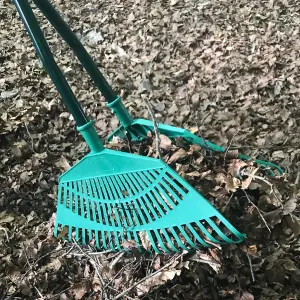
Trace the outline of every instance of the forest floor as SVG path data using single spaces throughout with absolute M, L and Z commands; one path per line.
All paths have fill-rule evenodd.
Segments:
M 212 203 L 239 231 L 248 235 L 242 244 L 220 246 L 211 242 L 212 247 L 190 252 L 164 254 L 115 252 L 96 253 L 93 245 L 83 247 L 75 241 L 71 243 L 52 237 L 56 211 L 58 177 L 89 152 L 78 132 L 72 116 L 66 111 L 54 86 L 37 57 L 30 40 L 11 1 L 0 0 L 0 285 L 0 299 L 233 299 L 237 300 L 266 299 L 300 299 L 300 221 L 299 217 L 300 175 L 300 112 L 299 108 L 300 86 L 300 42 L 299 38 L 300 10 L 297 0 L 188 1 L 104 0 L 52 1 L 79 37 L 116 92 L 122 95 L 123 101 L 133 116 L 152 120 L 145 100 L 141 95 L 149 84 L 152 90 L 151 101 L 156 121 L 184 128 L 227 149 L 226 155 L 211 152 L 196 146 L 187 146 L 179 142 L 169 145 L 169 139 L 161 135 L 164 160 Z M 97 130 L 102 140 L 119 125 L 117 120 L 72 53 L 51 26 L 37 13 L 44 33 L 59 65 L 87 114 L 94 119 Z M 237 152 L 278 164 L 285 170 L 283 176 L 277 173 L 273 176 L 250 162 L 244 165 L 237 158 Z M 138 152 L 140 148 L 136 143 L 131 150 L 126 142 L 118 140 L 112 145 L 107 142 L 105 146 L 127 152 Z M 143 146 L 143 155 L 156 156 L 155 138 L 153 134 Z M 242 164 L 248 175 L 239 179 L 235 178 L 235 172 Z M 147 238 L 142 244 L 146 249 L 149 245 Z

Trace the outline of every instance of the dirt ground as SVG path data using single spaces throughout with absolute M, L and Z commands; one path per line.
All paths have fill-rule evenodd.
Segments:
M 300 221 L 299 217 L 300 151 L 299 145 L 300 123 L 299 97 L 300 93 L 300 42 L 299 38 L 300 8 L 296 1 L 289 0 L 247 1 L 131 0 L 117 1 L 80 0 L 76 1 L 51 0 L 79 37 L 111 85 L 123 98 L 124 102 L 133 116 L 152 120 L 147 106 L 141 95 L 146 77 L 152 88 L 151 102 L 157 121 L 192 130 L 196 134 L 229 150 L 226 157 L 196 148 L 187 148 L 179 142 L 164 152 L 164 159 L 209 200 L 240 231 L 247 235 L 246 241 L 238 245 L 227 245 L 198 250 L 191 253 L 157 255 L 153 252 L 144 255 L 112 252 L 95 254 L 96 249 L 56 239 L 52 236 L 56 207 L 58 177 L 86 154 L 89 150 L 78 133 L 72 116 L 66 111 L 54 86 L 36 56 L 34 49 L 11 1 L 0 0 L 0 272 L 0 299 L 224 299 L 247 300 L 256 299 L 300 299 Z M 59 65 L 87 114 L 94 119 L 99 134 L 103 139 L 118 126 L 118 120 L 107 107 L 104 99 L 94 86 L 70 50 L 47 22 L 37 13 L 44 33 Z M 284 169 L 284 175 L 274 177 L 250 164 L 246 166 L 252 175 L 236 180 L 232 173 L 239 161 L 235 161 L 237 152 L 278 164 Z M 123 151 L 129 151 L 126 143 L 119 141 L 115 147 Z M 155 149 L 151 139 L 145 148 L 155 155 Z

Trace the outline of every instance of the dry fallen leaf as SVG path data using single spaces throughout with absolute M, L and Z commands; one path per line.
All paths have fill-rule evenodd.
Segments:
M 263 216 L 265 220 L 270 227 L 272 227 L 280 223 L 281 223 L 282 219 L 282 209 L 280 208 L 273 211 L 269 212 L 263 214 Z
M 243 292 L 242 296 L 238 299 L 240 300 L 254 300 L 254 296 L 250 293 L 246 291 L 244 292 Z
M 60 160 L 56 162 L 55 165 L 60 168 L 64 171 L 66 171 L 70 169 L 71 167 L 67 159 L 63 156 L 60 157 L 62 158 L 58 159 Z
M 193 151 L 191 152 L 196 151 L 200 151 L 201 150 L 201 146 L 198 144 L 192 144 L 190 147 L 190 151 Z M 204 158 L 203 156 L 202 160 Z
M 168 162 L 169 164 L 172 163 L 185 159 L 190 155 L 183 149 L 181 148 L 177 151 L 169 158 Z
M 289 213 L 293 213 L 295 210 L 297 206 L 297 199 L 295 198 L 293 198 L 289 200 L 284 204 L 284 208 L 286 210 L 282 213 L 286 214 Z
M 90 275 L 91 269 L 90 268 L 90 264 L 86 263 L 85 262 L 84 273 L 83 274 L 85 278 L 88 278 Z
M 102 285 L 100 280 L 98 276 L 95 275 L 93 278 L 92 284 L 92 288 L 94 292 L 98 292 L 102 290 Z
M 226 175 L 222 173 L 218 173 L 215 178 L 216 182 L 220 184 L 220 185 L 225 184 L 225 187 L 228 192 L 234 192 L 239 188 L 241 183 L 240 180 L 235 177 L 233 177 L 229 175 L 226 176 Z
M 42 267 L 40 271 L 42 272 L 51 270 L 51 272 L 55 272 L 59 270 L 61 268 L 62 264 L 59 258 L 56 258 L 52 260 L 47 264 L 43 266 Z
M 193 171 L 188 173 L 185 175 L 192 177 L 200 177 L 201 175 L 202 174 L 198 171 Z
M 0 224 L 11 223 L 15 219 L 13 215 L 9 214 L 5 211 L 4 211 L 0 213 Z
M 197 127 L 193 127 L 189 128 L 189 130 L 192 134 L 196 134 L 198 132 L 199 128 Z
M 221 267 L 221 264 L 216 261 L 214 261 L 212 257 L 205 253 L 202 253 L 199 249 L 190 259 L 190 260 L 202 263 L 207 264 L 217 273 L 218 273 Z
M 257 257 L 259 256 L 257 252 L 257 248 L 256 245 L 252 245 L 248 247 L 247 248 L 244 244 L 241 248 L 243 252 L 247 253 L 252 256 Z
M 229 173 L 234 177 L 240 177 L 241 175 L 241 170 L 249 165 L 247 163 L 243 161 L 238 159 L 234 159 L 230 164 L 228 170 Z
M 63 238 L 67 236 L 65 235 L 67 235 L 69 231 L 69 227 L 68 226 L 64 226 L 62 230 L 60 232 L 57 237 L 58 239 L 62 239 Z
M 151 242 L 148 236 L 148 233 L 145 231 L 140 231 L 139 234 L 140 240 L 141 238 L 142 245 L 146 250 L 150 249 L 151 245 Z
M 251 173 L 246 175 L 249 176 L 244 180 L 242 182 L 242 186 L 241 188 L 245 190 L 245 189 L 249 189 L 247 188 L 249 187 L 251 183 L 254 178 L 255 175 L 259 169 L 260 168 L 251 168 L 253 169 L 249 172 Z
M 151 288 L 156 286 L 161 285 L 170 280 L 174 280 L 172 279 L 177 275 L 178 277 L 181 273 L 181 270 L 172 269 L 168 270 L 164 270 L 155 275 L 151 277 L 150 277 L 143 282 L 136 286 L 138 296 L 144 295 L 144 294 L 148 293 Z
M 156 270 L 159 270 L 161 266 L 161 260 L 159 255 L 157 255 L 155 259 L 153 264 L 153 268 Z
M 167 135 L 160 134 L 159 136 L 160 140 L 160 148 L 165 151 L 169 151 L 172 145 L 172 142 L 169 137 L 165 136 Z M 154 139 L 152 147 L 155 148 L 155 142 L 156 142 Z
M 134 248 L 137 248 L 136 242 L 133 240 L 127 240 L 123 242 L 122 245 L 123 247 L 128 249 L 130 250 Z
M 26 172 L 22 172 L 20 176 L 20 184 L 22 184 L 27 182 L 31 179 L 30 178 L 29 176 L 33 173 L 31 172 L 29 172 L 25 171 Z
M 89 280 L 85 280 L 83 281 L 75 284 L 70 288 L 70 292 L 72 296 L 73 296 L 75 300 L 78 300 L 85 299 L 83 298 L 86 293 L 91 290 L 91 283 Z

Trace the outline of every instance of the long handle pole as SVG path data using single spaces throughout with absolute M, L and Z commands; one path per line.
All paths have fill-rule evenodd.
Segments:
M 76 121 L 78 129 L 82 134 L 93 152 L 98 152 L 104 149 L 103 145 L 92 124 L 92 121 L 89 121 L 77 99 L 76 98 L 62 72 L 56 63 L 49 47 L 41 30 L 30 5 L 27 0 L 13 0 L 18 12 L 33 43 L 37 53 L 41 60 L 45 68 L 57 89 L 64 103 Z
M 40 10 L 60 35 L 66 42 L 74 52 L 84 68 L 87 72 L 93 81 L 95 85 L 104 97 L 108 103 L 108 106 L 113 112 L 117 117 L 123 126 L 126 127 L 130 126 L 134 120 L 122 102 L 121 99 L 113 90 L 93 60 L 80 41 L 60 15 L 59 13 L 52 5 L 48 0 L 32 0 L 35 4 Z
M 94 82 L 97 87 L 105 98 L 108 103 L 110 103 L 117 99 L 118 95 L 115 93 L 98 68 L 95 63 L 86 50 L 80 41 L 60 15 L 57 11 L 48 0 L 32 0 L 35 4 L 45 16 L 56 30 L 66 42 L 73 50 L 80 61 Z
M 64 103 L 72 114 L 78 126 L 85 125 L 89 120 L 85 115 L 83 110 L 72 91 L 69 85 L 57 64 L 54 59 L 50 49 L 46 41 L 33 12 L 30 5 L 27 0 L 13 0 L 19 14 L 34 45 L 37 53 L 50 77 L 55 85 Z

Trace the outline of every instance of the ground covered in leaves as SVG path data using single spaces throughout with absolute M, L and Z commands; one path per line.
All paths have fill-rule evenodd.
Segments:
M 299 69 L 299 41 L 300 11 L 296 1 L 289 0 L 247 1 L 161 1 L 115 1 L 81 0 L 76 2 L 60 0 L 53 1 L 87 48 L 115 90 L 122 95 L 127 108 L 136 117 L 151 118 L 146 104 L 141 95 L 150 84 L 152 92 L 151 101 L 156 120 L 185 128 L 228 149 L 224 156 L 194 146 L 187 146 L 179 141 L 171 144 L 167 137 L 161 135 L 161 147 L 164 160 L 197 189 L 240 231 L 248 235 L 245 243 L 220 247 L 212 243 L 212 248 L 189 253 L 158 255 L 151 253 L 140 255 L 135 250 L 136 245 L 128 240 L 127 247 L 133 250 L 133 254 L 112 252 L 99 254 L 93 245 L 81 248 L 76 242 L 68 243 L 52 237 L 56 206 L 58 176 L 86 154 L 88 150 L 80 135 L 76 132 L 74 120 L 65 110 L 55 89 L 36 56 L 32 45 L 10 1 L 0 0 L 0 295 L 0 299 L 264 299 L 300 299 L 300 280 L 299 161 L 300 112 L 297 107 L 300 94 Z M 43 30 L 59 64 L 88 115 L 95 119 L 98 132 L 103 139 L 118 126 L 118 121 L 107 108 L 104 100 L 94 87 L 73 55 L 45 20 L 41 20 Z M 252 163 L 243 164 L 237 157 L 238 152 L 280 164 L 285 169 L 285 175 L 272 177 Z M 156 156 L 155 135 L 151 134 L 143 146 L 143 155 Z M 128 152 L 140 151 L 139 145 L 130 145 L 122 141 L 105 146 Z M 144 237 L 143 246 L 148 249 L 149 241 Z M 244 176 L 237 178 L 237 172 L 241 170 Z

